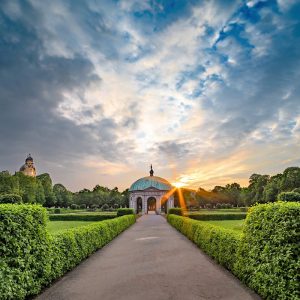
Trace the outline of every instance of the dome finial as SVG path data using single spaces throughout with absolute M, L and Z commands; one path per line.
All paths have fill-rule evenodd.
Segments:
M 150 167 L 150 176 L 153 176 L 154 172 L 152 167 L 152 163 Z

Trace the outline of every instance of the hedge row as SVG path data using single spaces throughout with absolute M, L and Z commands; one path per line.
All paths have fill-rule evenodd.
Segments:
M 172 215 L 168 215 L 168 222 L 190 239 L 208 254 L 230 270 L 250 287 L 260 294 L 264 299 L 299 299 L 299 281 L 299 272 L 300 268 L 299 255 L 300 211 L 300 204 L 295 202 L 279 202 L 275 203 L 265 204 L 255 206 L 250 209 L 245 222 L 243 234 L 241 235 L 233 231 L 202 222 L 196 221 L 189 218 Z
M 98 249 L 102 247 L 110 241 L 117 235 L 135 222 L 135 215 L 129 215 L 85 226 L 67 230 L 53 236 L 48 234 L 46 227 L 47 217 L 47 213 L 45 209 L 37 205 L 20 205 L 2 204 L 0 210 L 0 299 L 23 299 L 28 296 L 36 294 L 45 286 L 71 269 L 82 260 Z
M 203 221 L 214 220 L 240 220 L 245 219 L 247 214 L 245 213 L 236 213 L 232 214 L 228 213 L 230 214 L 188 214 L 187 216 L 192 219 L 197 220 Z
M 100 214 L 94 213 L 84 213 L 80 214 L 80 213 L 75 214 L 70 213 L 66 214 L 49 214 L 49 220 L 52 221 L 102 221 L 104 220 L 116 218 L 118 216 L 114 213 L 110 214 L 104 214 L 98 213 Z
M 211 224 L 191 219 L 187 217 L 181 217 L 176 215 L 168 214 L 167 218 L 169 223 L 173 226 L 179 231 L 185 235 L 207 254 L 215 259 L 216 261 L 230 270 L 233 270 L 234 264 L 236 260 L 237 251 L 239 243 L 241 238 L 239 234 L 232 230 L 225 229 Z
M 117 209 L 117 216 L 121 216 L 126 215 L 135 214 L 135 212 L 133 208 L 121 208 Z

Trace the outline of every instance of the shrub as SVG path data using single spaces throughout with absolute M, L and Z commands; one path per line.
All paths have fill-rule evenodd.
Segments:
M 294 192 L 282 192 L 277 196 L 277 200 L 281 201 L 296 202 L 300 202 L 300 193 L 296 192 L 292 191 Z
M 172 208 L 168 209 L 168 214 L 170 214 L 182 216 L 184 215 L 184 212 L 182 208 Z
M 114 219 L 88 225 L 87 226 L 79 227 L 64 231 L 53 236 L 52 238 L 53 252 L 52 250 L 51 280 L 59 277 L 76 266 L 80 262 L 85 258 L 98 249 L 102 247 L 135 222 L 135 218 L 132 214 Z
M 121 208 L 117 209 L 117 216 L 129 215 L 134 214 L 135 214 L 135 212 L 133 208 Z
M 80 204 L 79 208 L 82 209 L 86 209 L 86 205 L 84 204 Z
M 293 192 L 298 193 L 300 193 L 300 187 L 293 189 Z
M 42 287 L 63 275 L 66 271 L 70 270 L 82 260 L 98 249 L 102 247 L 128 227 L 135 222 L 135 216 L 131 215 L 125 216 L 72 229 L 66 230 L 55 235 L 49 235 L 46 229 L 47 214 L 46 209 L 36 205 L 22 205 L 2 204 L 0 208 L 0 255 L 1 259 L 0 268 L 0 299 L 23 299 L 38 293 Z
M 248 209 L 250 208 L 246 207 L 240 207 L 240 211 L 243 212 L 248 212 Z
M 240 240 L 240 235 L 234 231 L 226 229 L 203 222 L 193 220 L 189 218 L 177 216 L 178 215 L 169 214 L 167 218 L 169 223 L 185 235 L 199 247 L 205 252 L 216 260 L 216 261 L 230 270 L 233 270 L 236 259 L 237 251 Z
M 239 259 L 236 265 L 236 274 L 248 285 L 255 290 L 266 299 L 297 299 L 299 288 L 299 269 L 300 265 L 298 256 L 299 250 L 300 214 L 300 204 L 293 202 L 288 203 L 280 202 L 265 204 L 251 207 L 244 226 L 244 237 L 241 244 L 239 252 Z
M 102 211 L 105 211 L 109 210 L 109 205 L 108 204 L 104 204 L 101 208 Z
M 116 218 L 118 216 L 114 213 L 109 214 L 93 213 L 90 214 L 86 213 L 82 214 L 76 213 L 78 214 L 73 213 L 69 213 L 67 214 L 49 215 L 49 219 L 52 221 L 102 221 L 104 220 Z
M 59 208 L 55 208 L 54 210 L 54 214 L 60 214 L 61 213 L 61 209 Z
M 76 204 L 71 204 L 70 208 L 74 210 L 77 209 L 78 209 L 78 205 Z
M 226 214 L 189 214 L 188 217 L 192 219 L 203 221 L 214 220 L 241 220 L 246 218 L 246 213 L 244 213 L 240 212 L 242 213 Z
M 1 260 L 0 267 L 0 299 L 22 299 L 31 294 L 35 294 L 39 292 L 42 285 L 47 282 L 50 275 L 50 266 L 49 255 L 50 239 L 46 230 L 47 210 L 37 205 L 24 205 L 2 204 L 0 207 L 0 253 Z
M 0 195 L 0 204 L 17 204 L 22 203 L 22 197 L 20 195 L 16 194 L 2 194 L 4 195 Z

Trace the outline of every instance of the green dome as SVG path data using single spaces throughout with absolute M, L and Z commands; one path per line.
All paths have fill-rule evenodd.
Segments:
M 172 185 L 166 180 L 160 177 L 156 176 L 148 176 L 139 179 L 132 184 L 129 190 L 130 191 L 141 191 L 151 187 L 155 188 L 159 190 L 170 190 L 172 189 Z

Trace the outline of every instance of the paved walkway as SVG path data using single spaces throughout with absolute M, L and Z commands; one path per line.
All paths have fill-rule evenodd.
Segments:
M 147 215 L 138 219 L 137 223 L 123 233 L 102 249 L 98 251 L 73 270 L 67 274 L 40 295 L 35 299 L 76 300 L 92 300 L 96 299 L 111 300 L 132 300 L 139 299 L 143 300 L 170 299 L 174 300 L 205 299 L 218 299 L 239 300 L 258 299 L 260 298 L 247 288 L 229 272 L 216 264 L 204 254 L 191 242 L 169 225 L 162 216 L 152 215 Z

